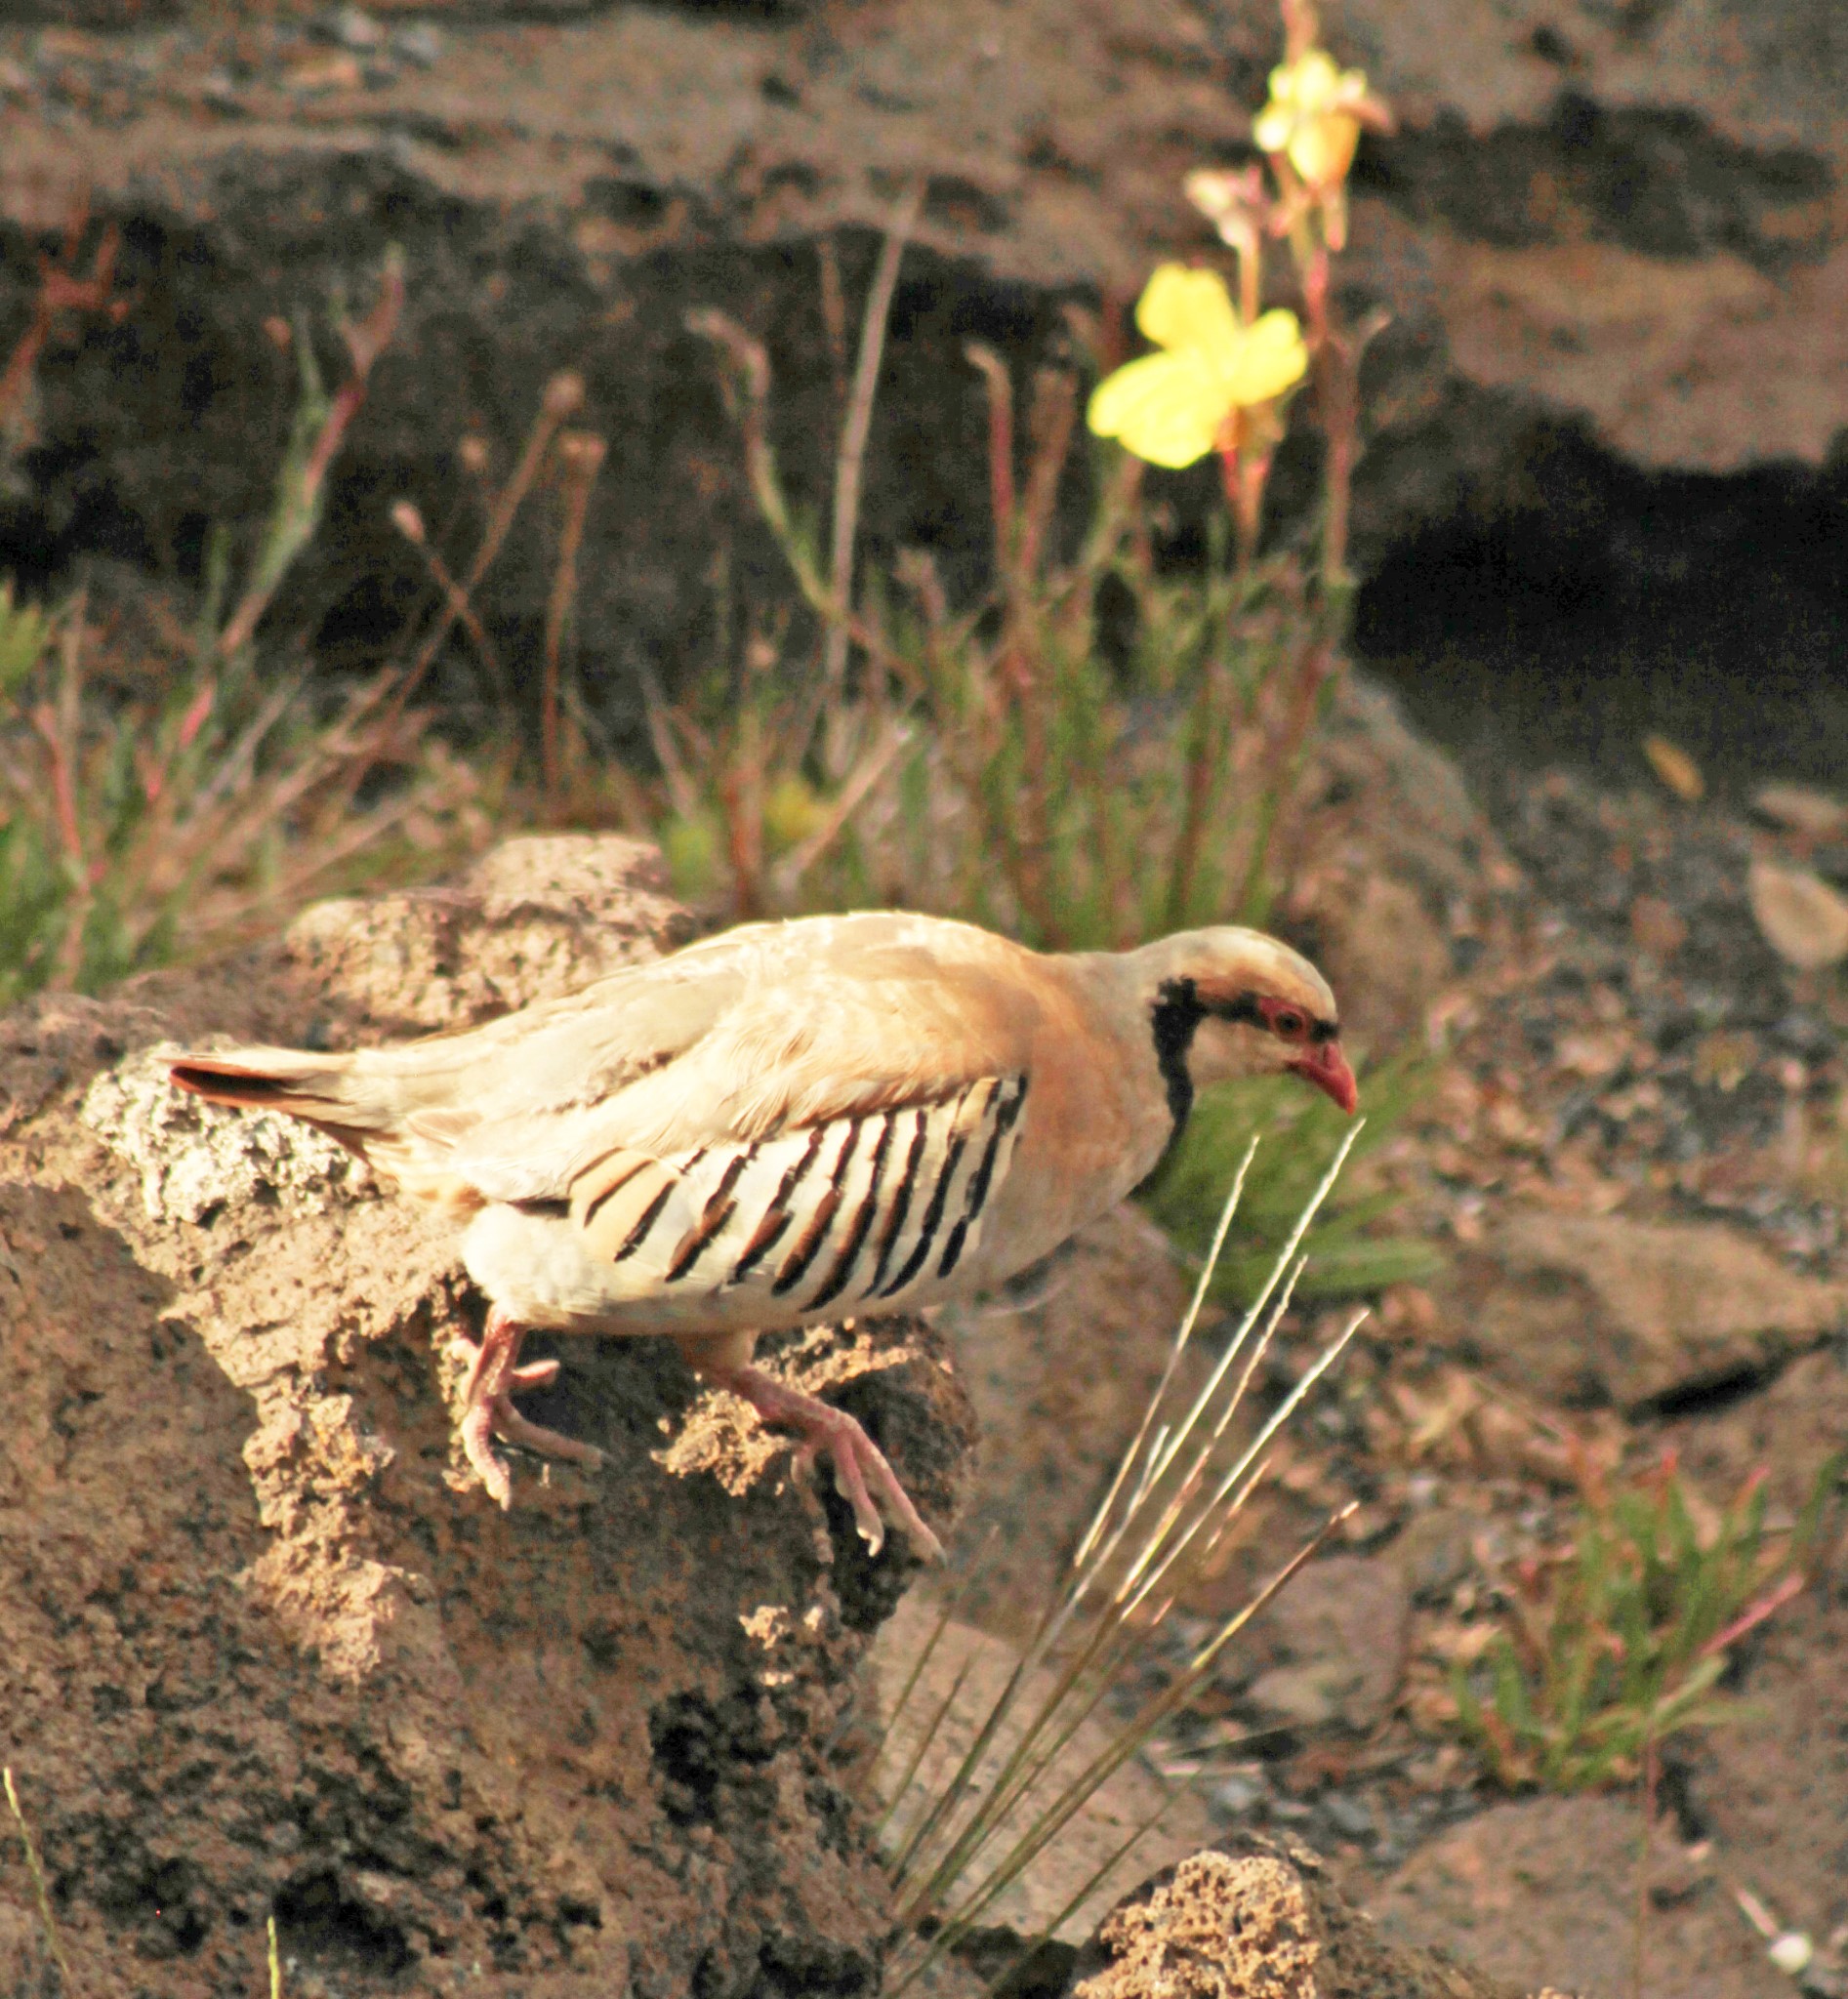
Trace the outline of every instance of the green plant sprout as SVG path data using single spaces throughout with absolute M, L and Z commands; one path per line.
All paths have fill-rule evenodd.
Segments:
M 1346 1130 L 1346 1120 L 1333 1104 L 1308 1096 L 1282 1078 L 1231 1081 L 1202 1092 L 1180 1136 L 1139 1198 L 1153 1218 L 1184 1252 L 1203 1258 L 1213 1237 L 1220 1190 L 1255 1131 L 1270 1138 L 1253 1162 L 1242 1205 L 1244 1244 L 1219 1257 L 1211 1286 L 1214 1298 L 1238 1305 L 1260 1285 L 1278 1242 L 1287 1234 L 1318 1176 L 1317 1162 L 1331 1156 Z M 1319 1300 L 1376 1292 L 1393 1284 L 1425 1282 L 1443 1265 L 1437 1248 L 1419 1237 L 1379 1233 L 1379 1224 L 1397 1207 L 1399 1196 L 1388 1187 L 1363 1185 L 1342 1185 L 1331 1197 L 1307 1244 L 1311 1256 L 1299 1295 Z M 1350 1156 L 1359 1168 L 1401 1127 L 1428 1090 L 1434 1077 L 1428 1062 L 1415 1055 L 1398 1057 L 1368 1069 L 1363 1083 L 1369 1125 Z
M 1683 1730 L 1726 1721 L 1737 1705 L 1718 1690 L 1738 1642 L 1799 1592 L 1848 1459 L 1842 1452 L 1824 1464 L 1791 1533 L 1775 1541 L 1766 1529 L 1765 1472 L 1754 1472 L 1703 1533 L 1673 1452 L 1634 1482 L 1610 1483 L 1587 1468 L 1581 1472 L 1582 1500 L 1559 1551 L 1523 1563 L 1495 1643 L 1473 1671 L 1458 1664 L 1452 1681 L 1462 1729 L 1480 1745 L 1497 1779 L 1509 1787 L 1571 1791 L 1632 1780 L 1652 1749 Z

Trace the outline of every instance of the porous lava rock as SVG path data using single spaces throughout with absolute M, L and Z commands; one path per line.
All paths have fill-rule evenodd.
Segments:
M 83 1989 L 194 1999 L 262 1989 L 266 1917 L 276 1919 L 289 1994 L 476 1990 L 526 1995 L 872 1992 L 890 1908 L 864 1816 L 830 1752 L 863 1648 L 916 1569 L 902 1548 L 866 1558 L 841 1501 L 790 1479 L 788 1448 L 696 1381 L 665 1342 L 562 1341 L 563 1376 L 534 1411 L 607 1451 L 600 1474 L 518 1460 L 511 1514 L 488 1503 L 453 1448 L 449 1339 L 482 1318 L 447 1233 L 312 1131 L 183 1099 L 162 1081 L 161 1050 L 218 1036 L 339 1045 L 476 1021 L 648 956 L 685 933 L 652 852 L 611 837 L 511 841 L 451 888 L 317 907 L 279 942 L 224 966 L 144 979 L 104 1000 L 47 996 L 0 1020 L 0 1747 L 42 1851 L 64 1945 Z M 927 1513 L 947 1523 L 972 1438 L 967 1407 L 931 1331 L 894 1320 L 766 1346 L 774 1364 L 839 1395 L 882 1439 Z M 17 1842 L 0 1840 L 0 1993 L 54 1990 L 48 1948 Z
M 1317 1856 L 1297 1843 L 1245 1834 L 1229 1838 L 1156 1873 L 1118 1904 L 1078 1956 L 1071 1975 L 1070 1999 L 1516 1999 L 1516 1989 L 1465 1967 L 1444 1954 L 1385 1940 L 1329 1880 Z

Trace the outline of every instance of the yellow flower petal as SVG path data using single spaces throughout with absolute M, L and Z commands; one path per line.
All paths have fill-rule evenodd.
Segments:
M 1254 118 L 1253 130 L 1254 143 L 1263 151 L 1273 153 L 1285 150 L 1295 128 L 1295 113 L 1292 107 L 1273 99 Z
M 1311 49 L 1294 63 L 1273 69 L 1270 78 L 1270 98 L 1253 121 L 1253 137 L 1260 148 L 1270 153 L 1287 152 L 1295 171 L 1313 187 L 1328 188 L 1346 176 L 1359 139 L 1359 122 L 1354 113 L 1368 102 L 1365 71 L 1340 69 L 1325 50 Z
M 1359 121 L 1343 113 L 1327 113 L 1301 124 L 1289 141 L 1288 152 L 1293 166 L 1311 187 L 1325 187 L 1343 179 L 1352 163 L 1360 134 Z
M 1293 108 L 1300 115 L 1314 115 L 1347 102 L 1350 94 L 1364 95 L 1366 88 L 1365 72 L 1357 70 L 1341 71 L 1330 55 L 1325 51 L 1314 47 L 1294 63 L 1273 68 L 1268 82 L 1272 103 Z
M 1088 407 L 1088 425 L 1096 435 L 1118 438 L 1135 456 L 1163 468 L 1178 469 L 1194 463 L 1212 449 L 1232 404 L 1221 377 L 1203 347 L 1147 355 L 1124 365 L 1096 387 Z
M 1301 380 L 1308 367 L 1308 354 L 1295 314 L 1288 309 L 1275 308 L 1262 314 L 1241 337 L 1237 348 L 1222 376 L 1229 403 L 1246 406 L 1272 399 Z
M 1219 348 L 1237 340 L 1241 328 L 1223 279 L 1215 272 L 1169 263 L 1155 269 L 1136 308 L 1136 324 L 1145 337 L 1159 347 L 1171 349 L 1194 347 Z

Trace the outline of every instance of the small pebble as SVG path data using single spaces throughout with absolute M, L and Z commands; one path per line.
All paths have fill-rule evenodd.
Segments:
M 429 22 L 416 22 L 395 30 L 390 37 L 392 52 L 401 59 L 419 67 L 431 67 L 440 59 L 445 44 L 441 30 Z
M 1808 1968 L 1814 1953 L 1813 1941 L 1806 1934 L 1798 1932 L 1785 1932 L 1777 1937 L 1767 1947 L 1767 1956 L 1775 1967 L 1793 1978 Z
M 1324 1794 L 1318 1802 L 1323 1815 L 1337 1831 L 1348 1838 L 1359 1839 L 1370 1837 L 1376 1829 L 1374 1815 L 1365 1802 L 1337 1791 Z
M 356 5 L 347 5 L 338 9 L 332 17 L 329 25 L 330 38 L 349 50 L 361 52 L 379 48 L 386 39 L 385 30 L 373 17 Z
M 1267 1795 L 1267 1788 L 1260 1777 L 1235 1773 L 1217 1781 L 1209 1794 L 1210 1807 L 1219 1815 L 1229 1818 L 1241 1817 L 1264 1801 Z

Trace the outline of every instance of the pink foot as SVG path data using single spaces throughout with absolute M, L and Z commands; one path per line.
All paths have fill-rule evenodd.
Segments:
M 804 1472 L 824 1449 L 832 1458 L 838 1490 L 850 1502 L 859 1533 L 873 1554 L 882 1549 L 885 1531 L 881 1503 L 909 1536 L 919 1553 L 931 1561 L 943 1559 L 942 1545 L 915 1507 L 886 1459 L 856 1419 L 815 1397 L 783 1383 L 757 1366 L 699 1365 L 698 1372 L 713 1385 L 731 1390 L 749 1403 L 763 1420 L 796 1431 L 801 1440 L 796 1453 L 796 1468 Z
M 525 1329 L 491 1310 L 479 1347 L 460 1337 L 450 1342 L 450 1353 L 471 1363 L 463 1393 L 464 1413 L 459 1428 L 465 1454 L 490 1496 L 505 1510 L 511 1508 L 512 1489 L 507 1463 L 492 1449 L 491 1439 L 497 1437 L 547 1457 L 580 1463 L 595 1469 L 602 1464 L 602 1453 L 597 1448 L 527 1420 L 511 1404 L 513 1392 L 545 1386 L 557 1377 L 560 1365 L 555 1359 L 520 1366 L 517 1357 Z

